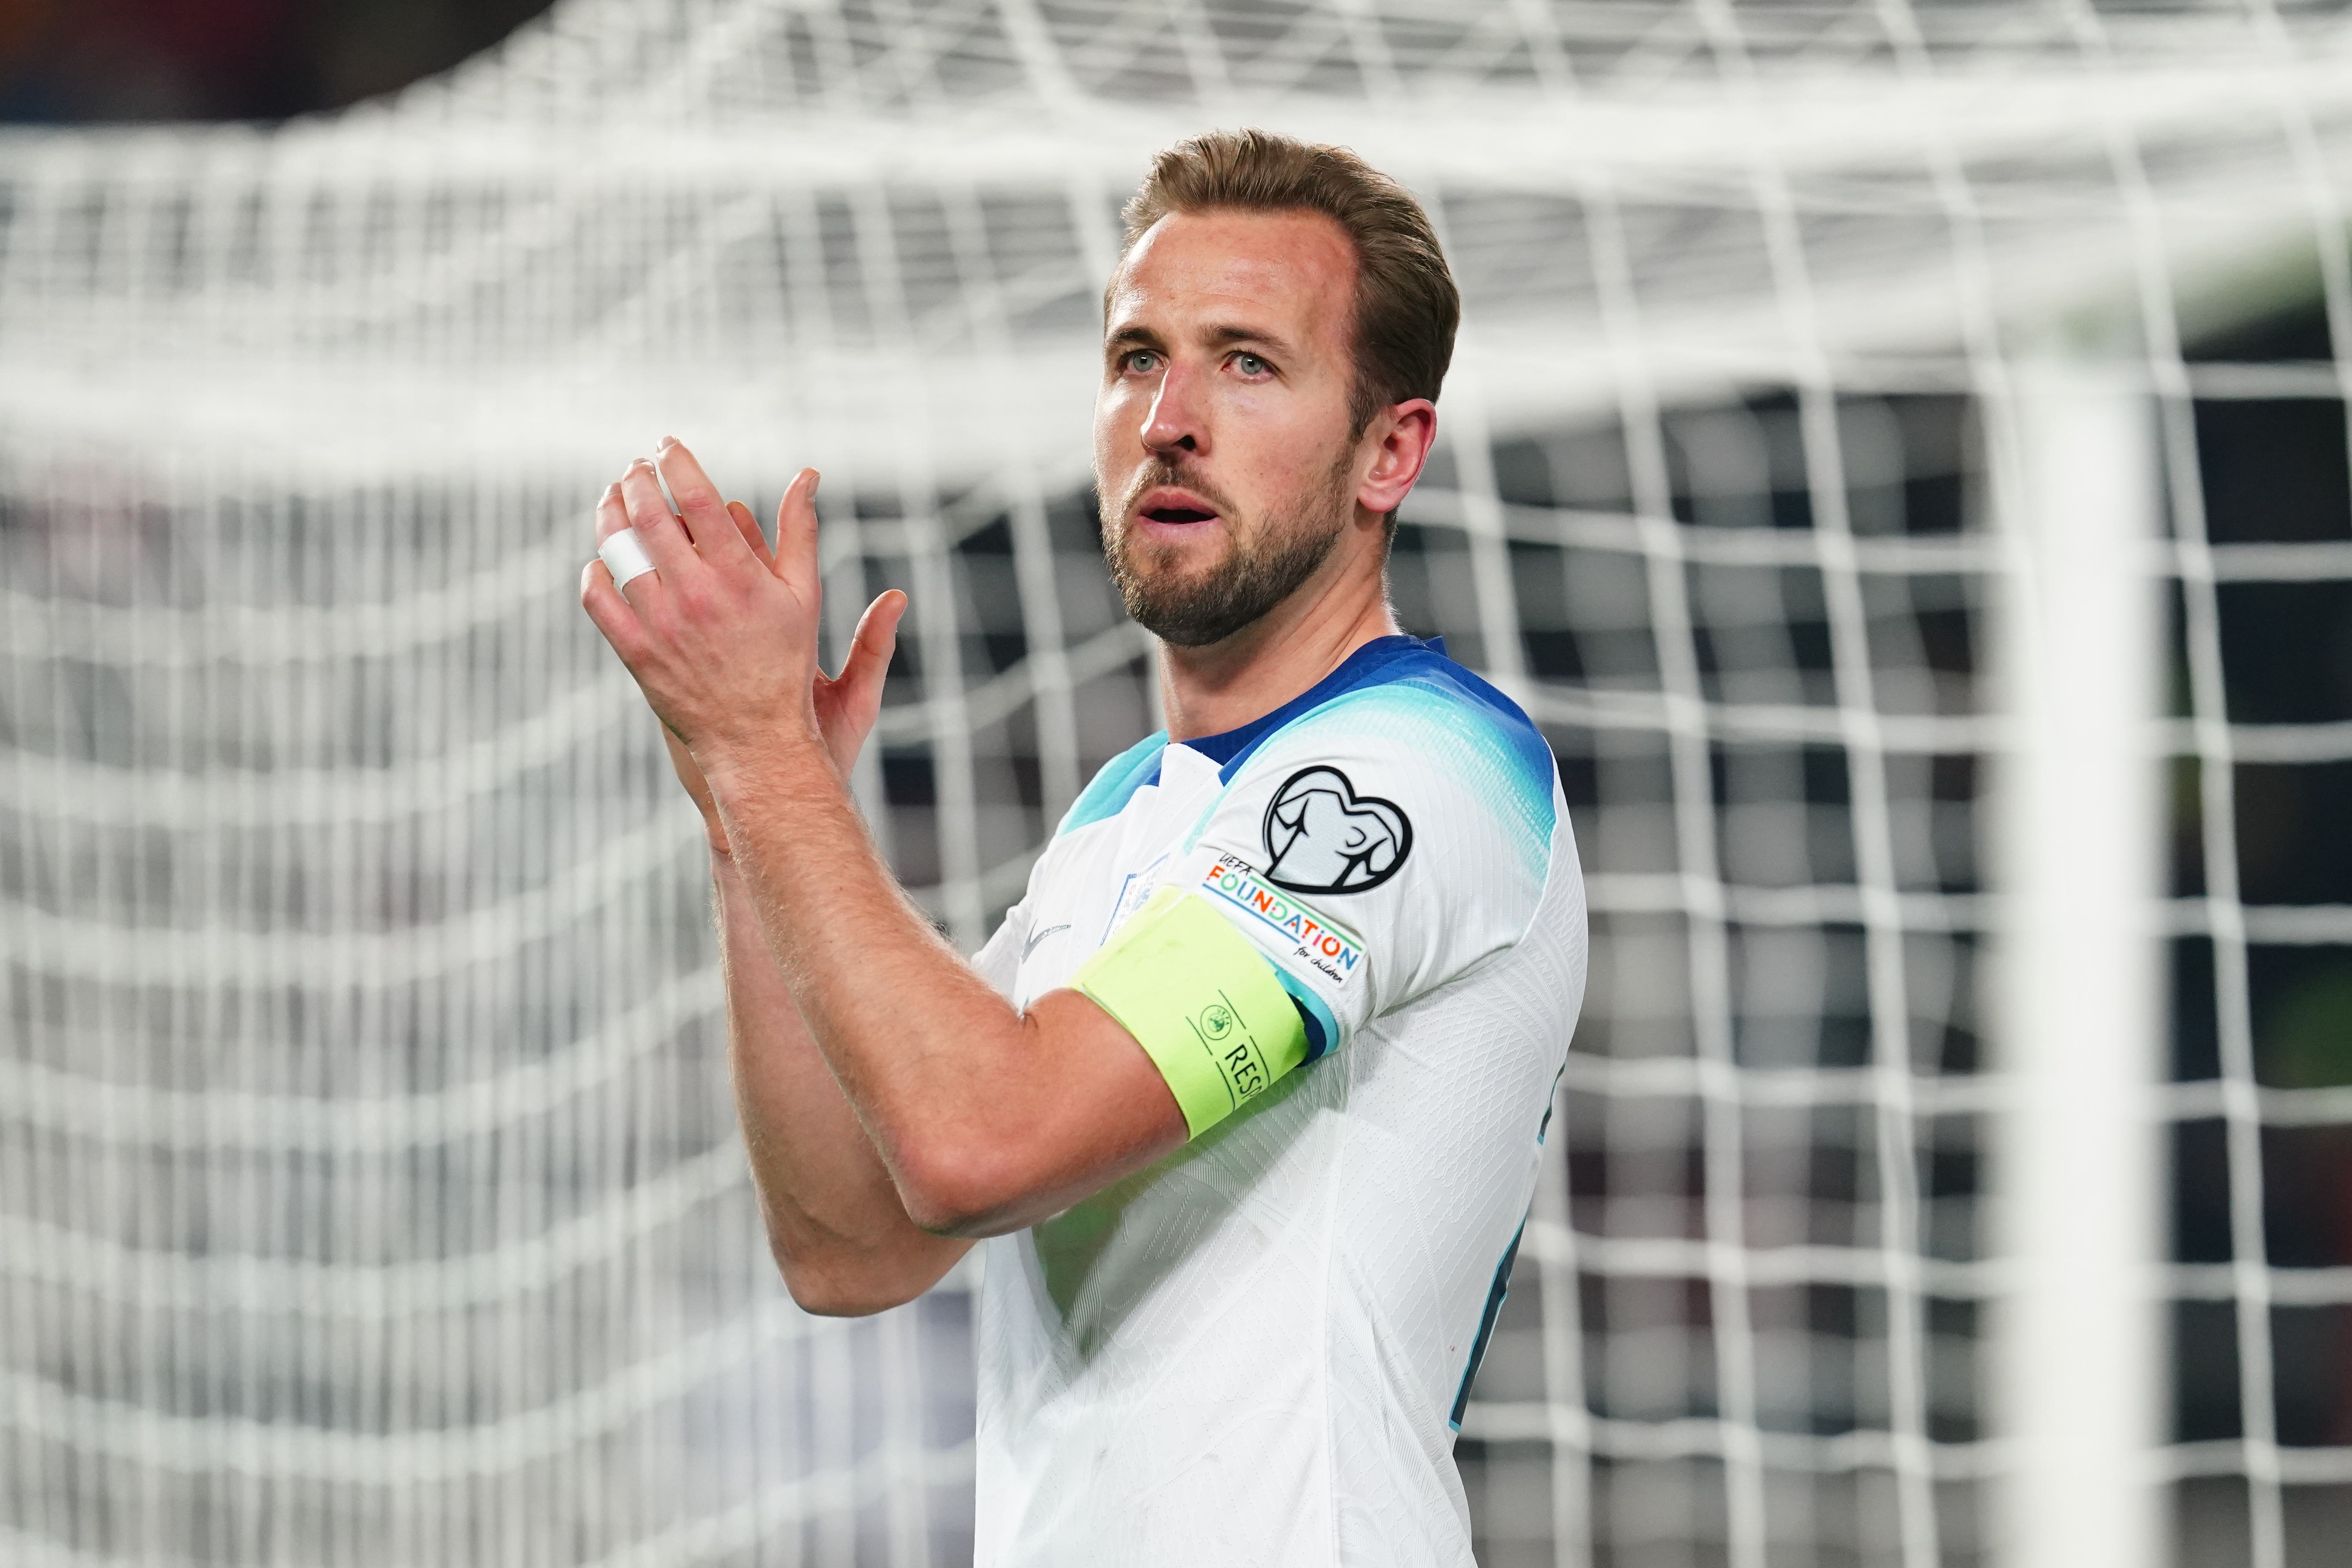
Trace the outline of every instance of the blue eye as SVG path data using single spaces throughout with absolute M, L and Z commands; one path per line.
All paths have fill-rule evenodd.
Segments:
M 1271 369 L 1263 359 L 1254 354 L 1245 353 L 1236 356 L 1234 363 L 1244 375 L 1255 376 Z
M 1136 350 L 1129 353 L 1124 359 L 1124 367 L 1131 372 L 1149 373 L 1155 366 L 1157 356 L 1152 351 Z

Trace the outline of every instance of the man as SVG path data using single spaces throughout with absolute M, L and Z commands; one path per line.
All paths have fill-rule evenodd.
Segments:
M 1409 195 L 1344 152 L 1249 132 L 1206 136 L 1165 152 L 1127 210 L 1128 245 L 1109 289 L 1094 443 L 1106 555 L 1131 614 L 1160 639 L 1167 728 L 1109 763 L 1072 806 L 1000 931 L 970 963 L 947 947 L 889 878 L 842 784 L 874 719 L 903 595 L 875 601 L 835 680 L 818 671 L 814 474 L 801 474 L 780 504 L 775 553 L 675 443 L 606 492 L 599 538 L 634 526 L 655 569 L 620 592 L 592 562 L 583 599 L 670 731 L 674 759 L 709 826 L 741 1119 L 774 1250 L 795 1299 L 814 1312 L 867 1313 L 912 1299 L 985 1237 L 979 1336 L 979 1564 L 1469 1564 L 1467 1515 L 1450 1437 L 1507 1276 L 1585 973 L 1582 886 L 1549 750 L 1516 705 L 1394 623 L 1384 589 L 1392 515 L 1426 461 L 1459 307 L 1433 233 Z

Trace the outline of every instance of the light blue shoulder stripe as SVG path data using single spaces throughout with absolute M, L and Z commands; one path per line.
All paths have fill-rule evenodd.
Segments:
M 1341 693 L 1254 744 L 1246 759 L 1277 755 L 1289 763 L 1316 753 L 1318 737 L 1373 737 L 1404 755 L 1430 758 L 1459 777 L 1478 802 L 1507 827 L 1528 873 L 1540 882 L 1546 872 L 1556 823 L 1554 757 L 1541 734 L 1517 706 L 1474 678 L 1456 679 L 1450 670 L 1413 669 Z M 1192 826 L 1185 844 L 1192 848 L 1223 800 L 1222 792 Z M 1229 763 L 1228 791 L 1241 767 Z
M 1347 693 L 1318 711 L 1342 725 L 1360 723 L 1388 731 L 1401 740 L 1414 735 L 1465 774 L 1489 808 L 1518 820 L 1548 854 L 1556 817 L 1554 789 L 1557 764 L 1548 742 L 1517 705 L 1473 676 L 1458 680 L 1446 672 L 1415 670 L 1396 679 Z
M 1138 789 L 1156 780 L 1168 737 L 1165 731 L 1154 732 L 1107 763 L 1074 802 L 1056 829 L 1056 837 L 1120 814 Z

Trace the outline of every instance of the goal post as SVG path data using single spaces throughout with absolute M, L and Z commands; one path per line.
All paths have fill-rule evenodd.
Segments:
M 2007 570 L 1994 616 L 1995 684 L 2014 736 L 2000 764 L 1990 825 L 2008 915 L 1994 958 L 2000 1068 L 2010 1090 L 1993 1149 L 1993 1226 L 2010 1288 L 1994 1310 L 1995 1417 L 2010 1446 L 2000 1560 L 2010 1568 L 2155 1568 L 2166 1560 L 2161 1492 L 2153 1463 L 2168 1401 L 2158 1285 L 2164 1254 L 2163 1177 L 2155 1089 L 2163 1075 L 2158 808 L 2161 761 L 2152 748 L 2163 649 L 2158 629 L 2159 464 L 2155 408 L 2144 376 L 2123 365 L 2049 358 L 2017 366 L 2011 408 L 1989 411 L 1998 532 Z

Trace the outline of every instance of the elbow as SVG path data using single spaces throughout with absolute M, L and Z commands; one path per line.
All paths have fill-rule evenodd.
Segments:
M 785 1265 L 782 1270 L 787 1290 L 799 1309 L 814 1316 L 842 1318 L 871 1316 L 906 1303 L 921 1292 L 881 1288 L 881 1282 L 847 1276 L 837 1270 Z
M 816 1316 L 845 1318 L 875 1315 L 916 1299 L 934 1281 L 917 1271 L 890 1267 L 890 1260 L 867 1250 L 787 1237 L 772 1224 L 769 1232 L 770 1250 L 791 1298 L 802 1310 Z
M 1015 1228 L 1027 1221 L 1014 1217 L 1024 1194 L 1003 1156 L 990 1156 L 967 1149 L 948 1148 L 923 1151 L 904 1161 L 897 1174 L 901 1200 L 913 1225 L 934 1237 L 978 1240 Z

